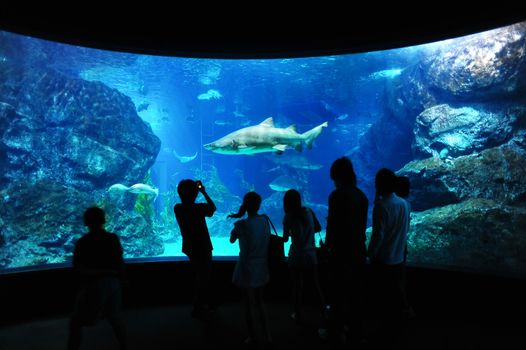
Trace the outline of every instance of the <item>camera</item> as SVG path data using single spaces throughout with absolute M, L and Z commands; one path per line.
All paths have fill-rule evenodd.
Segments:
M 199 190 L 202 189 L 203 186 L 201 181 L 199 180 L 197 180 L 196 183 L 197 187 Z

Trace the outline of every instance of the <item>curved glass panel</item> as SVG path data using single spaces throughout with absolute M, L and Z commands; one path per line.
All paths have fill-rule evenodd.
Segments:
M 178 201 L 177 183 L 184 178 L 200 179 L 219 209 L 207 222 L 214 248 L 214 257 L 236 257 L 239 246 L 228 243 L 233 221 L 225 216 L 237 210 L 246 191 L 256 190 L 264 199 L 260 213 L 267 213 L 281 232 L 283 192 L 293 187 L 301 192 L 305 204 L 313 209 L 325 229 L 328 196 L 334 187 L 328 173 L 333 160 L 347 155 L 354 164 L 359 186 L 369 198 L 371 216 L 374 199 L 374 177 L 377 170 L 385 166 L 410 179 L 412 215 L 408 244 L 409 264 L 500 274 L 524 275 L 526 268 L 526 208 L 525 143 L 526 86 L 526 22 L 455 39 L 398 49 L 345 55 L 278 59 L 205 59 L 153 56 L 81 48 L 0 31 L 0 186 L 0 272 L 69 264 L 75 240 L 86 231 L 82 223 L 82 211 L 93 204 L 103 207 L 108 215 L 106 228 L 120 235 L 127 259 L 168 259 L 181 257 L 181 236 L 172 210 Z

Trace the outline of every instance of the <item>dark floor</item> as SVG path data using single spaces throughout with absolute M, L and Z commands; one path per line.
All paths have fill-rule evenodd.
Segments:
M 230 303 L 219 306 L 214 318 L 207 323 L 190 318 L 190 306 L 153 307 L 140 309 L 127 309 L 123 312 L 128 331 L 129 349 L 181 349 L 198 348 L 214 349 L 249 348 L 242 343 L 247 336 L 243 311 L 240 304 Z M 418 317 L 408 323 L 404 345 L 399 348 L 410 349 L 526 349 L 526 332 L 524 320 L 519 323 L 494 321 L 490 324 L 482 320 L 456 320 L 453 314 L 450 319 L 444 320 L 423 319 Z M 274 304 L 267 304 L 273 339 L 273 349 L 328 349 L 332 347 L 317 336 L 317 329 L 321 319 L 314 307 L 309 307 L 307 311 L 307 319 L 302 326 L 298 326 L 289 316 L 290 306 L 286 304 Z M 0 328 L 0 350 L 43 349 L 48 350 L 64 349 L 67 335 L 67 317 L 27 322 Z M 108 322 L 101 322 L 94 327 L 85 329 L 85 337 L 82 349 L 118 349 L 117 345 Z M 359 347 L 341 346 L 341 348 L 357 348 L 370 349 L 375 348 L 370 342 Z M 369 334 L 375 327 L 372 323 L 368 325 Z M 395 348 L 388 345 L 381 346 L 381 349 Z

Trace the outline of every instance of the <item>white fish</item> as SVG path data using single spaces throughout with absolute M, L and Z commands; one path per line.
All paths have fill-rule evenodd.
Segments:
M 388 69 L 386 70 L 382 70 L 372 73 L 368 76 L 371 79 L 375 80 L 384 78 L 387 79 L 391 79 L 395 77 L 400 75 L 402 73 L 403 69 Z
M 198 95 L 197 99 L 200 100 L 201 100 L 219 99 L 223 97 L 221 93 L 218 91 L 213 89 L 209 89 L 206 93 L 201 93 L 203 94 Z
M 136 194 L 145 194 L 154 195 L 156 199 L 160 191 L 156 188 L 154 188 L 149 185 L 140 183 L 133 185 L 129 187 L 121 184 L 115 184 L 109 187 L 108 191 L 111 192 L 128 192 Z
M 110 192 L 122 192 L 129 191 L 130 188 L 127 186 L 120 184 L 115 184 L 111 186 L 110 186 L 108 190 Z
M 139 183 L 131 186 L 128 191 L 131 193 L 140 194 L 145 194 L 154 195 L 156 199 L 159 193 L 159 189 L 151 187 L 152 186 L 145 184 Z

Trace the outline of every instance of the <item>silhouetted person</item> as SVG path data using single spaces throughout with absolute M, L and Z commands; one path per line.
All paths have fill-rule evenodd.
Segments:
M 318 270 L 318 260 L 316 255 L 314 234 L 318 230 L 322 229 L 313 211 L 309 208 L 302 206 L 300 193 L 294 189 L 290 189 L 285 193 L 283 201 L 285 215 L 283 219 L 283 236 L 286 243 L 291 237 L 291 243 L 288 256 L 288 263 L 292 278 L 292 285 L 293 313 L 291 317 L 300 323 L 302 316 L 301 310 L 303 294 L 303 288 L 306 275 L 313 280 L 317 292 L 320 299 L 321 310 L 323 315 L 325 312 L 325 298 L 319 281 Z
M 194 295 L 192 317 L 200 319 L 208 319 L 211 315 L 213 309 L 210 303 L 210 279 L 212 260 L 212 252 L 213 248 L 205 218 L 210 217 L 214 214 L 216 207 L 214 203 L 207 193 L 200 181 L 194 181 L 190 179 L 186 179 L 179 182 L 177 189 L 181 202 L 174 206 L 174 211 L 182 236 L 182 252 L 188 257 L 194 272 Z M 206 203 L 194 203 L 199 192 L 204 196 Z
M 403 305 L 402 316 L 408 318 L 415 318 L 415 313 L 407 299 L 407 277 L 406 268 L 408 251 L 407 244 L 407 238 L 404 253 L 404 259 L 402 269 L 402 277 L 400 281 L 401 283 L 399 287 L 401 291 L 400 290 Z M 407 203 L 411 213 L 411 203 L 409 202 L 410 188 L 410 181 L 409 177 L 405 176 L 397 176 L 395 192 L 397 196 L 404 199 Z
M 407 201 L 399 197 L 394 193 L 397 187 L 397 177 L 390 169 L 382 168 L 377 173 L 375 179 L 375 185 L 377 193 L 373 211 L 373 224 L 372 233 L 368 249 L 368 253 L 371 263 L 374 300 L 381 323 L 380 334 L 379 338 L 394 342 L 403 330 L 401 327 L 402 313 L 407 304 L 405 297 L 404 279 L 406 242 L 410 219 L 410 209 Z
M 409 177 L 405 176 L 397 176 L 396 181 L 395 191 L 396 195 L 407 200 L 409 196 L 410 192 L 410 182 Z
M 245 342 L 260 345 L 272 342 L 263 298 L 263 287 L 269 282 L 268 250 L 270 235 L 270 224 L 267 216 L 257 214 L 261 204 L 261 196 L 255 192 L 247 192 L 237 213 L 228 215 L 229 218 L 241 218 L 247 213 L 248 217 L 235 222 L 230 237 L 230 242 L 234 243 L 239 239 L 239 258 L 235 266 L 232 282 L 244 291 L 245 313 L 249 336 Z
M 120 349 L 126 349 L 126 335 L 124 324 L 120 316 L 122 284 L 125 272 L 122 249 L 119 238 L 116 234 L 107 232 L 103 227 L 105 223 L 105 214 L 103 210 L 97 207 L 90 207 L 84 213 L 84 223 L 88 228 L 89 232 L 83 236 L 76 242 L 73 257 L 73 267 L 80 279 L 80 286 L 70 323 L 68 349 L 78 349 L 81 343 L 82 335 L 82 327 L 95 325 L 98 320 L 102 318 L 108 319 L 120 344 Z
M 360 341 L 363 337 L 364 287 L 364 272 L 366 261 L 366 234 L 368 203 L 366 195 L 356 186 L 356 175 L 351 161 L 346 156 L 334 160 L 330 170 L 330 176 L 336 187 L 329 196 L 329 201 L 326 234 L 326 243 L 329 253 L 328 261 L 329 277 L 329 300 L 331 308 L 329 315 L 329 336 L 332 341 L 340 341 L 346 323 L 349 328 L 349 339 L 350 343 Z

